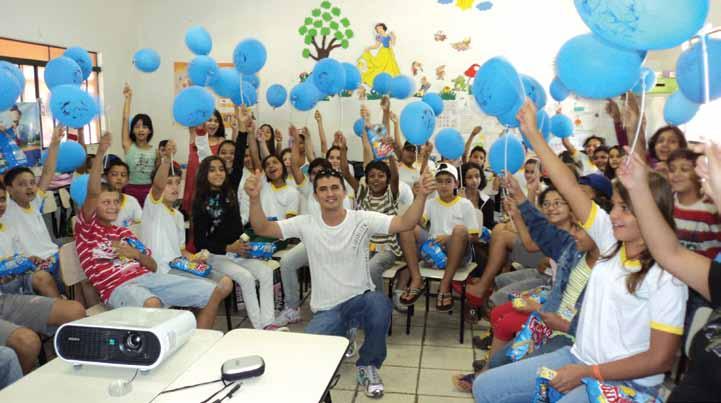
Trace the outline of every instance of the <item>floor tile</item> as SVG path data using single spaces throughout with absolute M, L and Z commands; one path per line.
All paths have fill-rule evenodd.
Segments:
M 392 335 L 387 337 L 387 345 L 421 345 L 422 340 L 424 331 L 424 327 L 410 327 L 410 332 L 407 336 L 405 325 L 398 324 L 393 326 L 393 330 Z
M 420 346 L 404 345 L 389 345 L 387 351 L 387 358 L 383 365 L 391 365 L 418 368 L 420 363 L 421 348 Z
M 455 311 L 451 314 L 449 314 L 446 312 L 439 312 L 434 310 L 432 307 L 430 312 L 428 312 L 428 317 L 426 323 L 426 327 L 442 327 L 459 329 L 460 325 L 460 314 Z
M 333 403 L 353 403 L 356 393 L 355 391 L 339 390 L 336 388 L 331 391 L 331 396 Z
M 337 384 L 334 389 L 343 390 L 355 390 L 357 385 L 356 376 L 356 367 L 354 363 L 342 363 L 340 367 L 339 373 L 341 376 Z
M 452 376 L 460 372 L 457 371 L 447 370 L 421 369 L 419 383 L 418 394 L 421 395 L 440 396 L 466 398 L 471 396 L 470 394 L 457 391 L 452 382 Z M 433 400 L 425 400 L 428 401 L 433 402 Z
M 472 368 L 472 363 L 474 358 L 473 349 L 469 349 L 426 346 L 423 349 L 421 367 L 424 368 L 449 369 L 466 371 Z
M 418 397 L 418 403 L 464 403 L 473 402 L 473 399 L 470 394 L 468 394 L 469 398 L 451 397 L 430 396 L 420 395 Z M 335 402 L 335 395 L 334 400 Z
M 419 370 L 418 368 L 413 368 L 399 367 L 387 365 L 383 365 L 379 372 L 383 380 L 385 391 L 389 393 L 406 393 L 415 394 Z M 359 394 L 363 392 L 360 390 Z
M 464 344 L 460 344 L 458 339 L 459 333 L 459 328 L 429 327 L 426 330 L 424 341 L 424 345 L 429 346 L 438 346 L 460 348 L 472 348 L 472 333 L 470 329 L 466 328 L 464 331 Z
M 371 402 L 394 403 L 415 403 L 416 398 L 415 394 L 406 394 L 388 393 L 384 393 L 382 399 L 375 399 L 367 397 L 362 391 L 359 391 L 355 403 L 364 402 Z M 335 396 L 333 396 L 333 402 L 335 403 Z

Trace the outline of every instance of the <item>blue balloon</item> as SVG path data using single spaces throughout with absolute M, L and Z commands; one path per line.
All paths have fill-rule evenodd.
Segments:
M 348 91 L 353 91 L 357 89 L 360 85 L 361 81 L 361 77 L 360 72 L 356 66 L 350 63 L 344 62 L 342 64 L 345 71 L 345 82 L 344 89 Z
M 551 133 L 557 137 L 562 138 L 566 138 L 572 136 L 574 131 L 574 126 L 572 120 L 568 117 L 562 114 L 555 114 L 551 119 L 551 125 L 550 129 Z
M 557 76 L 568 89 L 582 97 L 594 99 L 603 99 L 615 97 L 629 90 L 638 80 L 640 76 L 640 68 L 645 56 L 642 52 L 624 49 L 613 46 L 591 34 L 584 34 L 571 39 L 562 46 L 556 58 Z
M 285 102 L 287 98 L 287 91 L 282 85 L 278 84 L 274 84 L 267 89 L 266 94 L 266 99 L 269 105 L 275 108 L 282 106 Z
M 23 72 L 19 69 L 17 65 L 9 63 L 5 61 L 0 61 L 0 69 L 8 70 L 17 81 L 20 88 L 21 95 L 24 91 L 26 80 Z
M 257 91 L 255 87 L 253 87 L 251 83 L 247 81 L 242 81 L 241 85 L 237 88 L 234 91 L 230 98 L 232 102 L 236 105 L 241 105 L 252 106 L 257 103 Z
M 575 0 L 576 9 L 587 26 L 598 36 L 616 46 L 632 49 L 647 50 L 654 50 L 672 48 L 681 44 L 697 33 L 703 27 L 709 12 L 709 0 L 686 0 L 681 3 L 676 0 L 641 0 L 603 1 Z
M 435 146 L 441 155 L 442 156 L 450 160 L 455 160 L 461 158 L 463 154 L 465 146 L 463 138 L 460 132 L 453 128 L 445 128 L 438 132 L 435 138 Z
M 331 58 L 324 58 L 317 62 L 310 77 L 315 85 L 323 94 L 332 96 L 337 94 L 343 90 L 345 86 L 346 77 L 345 76 L 345 69 L 341 63 Z
M 550 93 L 553 99 L 557 101 L 557 102 L 561 102 L 567 98 L 570 94 L 570 92 L 557 76 L 555 77 L 552 82 L 550 86 Z
M 258 89 L 260 85 L 260 81 L 259 77 L 255 74 L 251 75 L 242 75 L 241 78 L 244 82 L 248 82 L 253 88 Z
M 401 112 L 400 119 L 400 127 L 403 134 L 410 143 L 416 145 L 421 145 L 426 143 L 431 136 L 435 128 L 436 120 L 435 114 L 430 106 L 424 102 L 416 101 L 406 105 Z
M 511 174 L 515 174 L 523 165 L 525 158 L 525 152 L 521 143 L 514 137 L 509 134 L 506 134 L 497 139 L 491 146 L 488 153 L 488 159 L 491 169 L 496 175 L 501 175 L 505 169 Z
M 377 94 L 385 95 L 389 93 L 391 80 L 392 80 L 392 76 L 389 74 L 384 72 L 377 75 L 376 76 L 373 81 L 373 89 Z
M 79 86 L 83 80 L 83 72 L 79 65 L 72 59 L 68 57 L 62 56 L 57 58 L 50 60 L 45 67 L 44 75 L 45 83 L 50 90 L 59 85 L 70 84 L 77 85 Z
M 689 122 L 693 118 L 700 108 L 700 105 L 687 99 L 681 91 L 677 91 L 668 98 L 664 107 L 664 120 L 670 125 L 678 126 Z
M 365 125 L 365 122 L 363 118 L 358 118 L 355 122 L 353 126 L 354 133 L 359 137 L 361 137 L 363 133 Z
M 85 164 L 87 155 L 85 150 L 82 145 L 75 141 L 63 141 L 59 146 L 57 159 L 56 172 L 61 173 L 68 173 L 74 171 Z
M 204 86 L 208 86 L 218 72 L 219 67 L 214 59 L 208 56 L 200 56 L 196 56 L 190 63 L 188 69 L 188 77 L 193 85 Z
M 233 61 L 236 69 L 241 73 L 245 75 L 249 75 L 254 74 L 261 70 L 265 64 L 267 59 L 267 52 L 263 44 L 256 39 L 251 38 L 243 40 L 236 45 L 233 54 Z
M 99 107 L 97 101 L 86 92 L 79 87 L 71 84 L 55 86 L 50 95 L 49 104 L 53 117 L 65 125 L 74 128 L 81 128 L 87 124 L 99 114 Z
M 545 141 L 548 142 L 550 135 L 550 118 L 547 113 L 543 110 L 537 110 L 537 120 L 540 131 Z M 533 148 L 530 142 L 522 132 L 523 143 L 528 149 L 533 150 Z
M 7 110 L 15 104 L 20 95 L 21 91 L 20 86 L 15 76 L 7 69 L 0 68 L 0 112 Z
M 133 59 L 133 63 L 137 69 L 143 72 L 150 73 L 156 71 L 159 67 L 161 62 L 159 53 L 152 49 L 148 48 L 144 48 L 137 51 L 134 55 Z
M 547 102 L 547 98 L 546 93 L 544 89 L 539 82 L 532 77 L 521 73 L 521 77 L 524 87 L 526 96 L 533 101 L 537 109 L 541 109 L 545 107 Z
M 185 44 L 191 52 L 197 55 L 208 55 L 212 48 L 212 38 L 206 29 L 200 26 L 196 26 L 188 29 L 185 36 Z
M 505 58 L 499 57 L 494 57 L 485 62 L 479 69 L 476 74 L 472 88 L 472 92 L 477 103 L 483 112 L 492 116 L 497 116 L 508 112 L 525 96 L 523 86 L 520 78 L 516 70 Z
M 435 93 L 427 93 L 422 97 L 422 101 L 429 105 L 433 110 L 436 116 L 438 116 L 442 113 L 444 109 L 444 105 L 443 100 L 439 94 Z
M 520 124 L 516 117 L 520 109 L 523 104 L 523 99 L 520 99 L 518 104 L 513 107 L 507 112 L 497 116 L 498 121 L 504 126 L 512 128 L 516 128 L 520 126 Z
M 703 66 L 701 44 L 697 43 L 682 53 L 678 60 L 676 69 L 677 79 L 680 88 L 688 100 L 700 104 L 705 102 L 705 70 Z M 715 39 L 707 38 L 709 73 L 709 84 L 710 101 L 721 97 L 721 40 Z
M 400 75 L 392 78 L 389 88 L 390 96 L 397 99 L 405 99 L 409 97 L 415 93 L 415 82 L 409 77 L 404 75 Z
M 63 56 L 68 57 L 74 60 L 80 67 L 82 71 L 83 75 L 83 80 L 87 80 L 91 73 L 92 73 L 93 65 L 92 59 L 86 50 L 80 47 L 69 47 L 63 54 Z
M 307 111 L 313 108 L 322 97 L 324 95 L 311 82 L 306 81 L 295 86 L 290 93 L 290 102 L 293 107 L 300 111 Z
M 75 203 L 78 207 L 82 207 L 86 199 L 87 195 L 87 190 L 89 178 L 89 174 L 83 174 L 75 177 L 72 181 L 70 185 L 70 194 L 71 198 Z
M 210 85 L 217 95 L 224 98 L 231 98 L 235 92 L 239 92 L 240 85 L 241 81 L 240 76 L 235 69 L 228 67 L 219 68 L 217 74 L 210 80 Z
M 208 121 L 213 114 L 215 107 L 215 100 L 211 93 L 202 87 L 198 86 L 191 86 L 182 90 L 175 98 L 173 104 L 173 116 L 176 122 L 187 127 L 193 127 L 198 126 Z
M 640 75 L 640 78 L 636 84 L 632 89 L 633 92 L 639 95 L 644 92 L 648 92 L 652 91 L 655 86 L 656 82 L 656 73 L 651 69 L 647 67 L 642 67 Z M 645 91 L 643 90 L 645 86 Z

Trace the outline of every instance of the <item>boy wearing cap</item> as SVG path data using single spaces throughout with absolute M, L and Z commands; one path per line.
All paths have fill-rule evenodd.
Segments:
M 418 240 L 422 243 L 427 239 L 432 239 L 440 245 L 447 254 L 447 263 L 438 293 L 436 307 L 438 311 L 447 311 L 453 308 L 453 300 L 451 290 L 451 283 L 455 273 L 461 265 L 465 265 L 471 258 L 472 249 L 468 247 L 469 241 L 477 238 L 480 231 L 473 205 L 470 201 L 455 194 L 458 183 L 458 169 L 448 164 L 440 164 L 435 177 L 437 185 L 437 197 L 427 200 L 425 206 L 421 224 L 424 228 L 428 228 L 428 232 L 419 234 Z M 430 227 L 426 226 L 430 223 Z

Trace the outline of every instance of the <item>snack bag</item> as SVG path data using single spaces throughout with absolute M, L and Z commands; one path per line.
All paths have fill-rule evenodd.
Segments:
M 192 255 L 192 259 L 191 260 L 195 261 L 199 260 L 203 261 L 207 261 L 210 255 L 209 251 L 206 249 L 202 249 L 202 250 Z
M 482 227 L 481 233 L 479 238 L 481 242 L 490 243 L 491 239 L 491 231 L 490 229 L 486 227 Z
M 149 251 L 142 242 L 137 239 L 128 237 L 129 238 L 124 238 L 123 241 L 133 248 L 146 255 L 150 255 Z
M 387 134 L 385 126 L 377 124 L 369 128 L 367 132 L 368 139 L 375 158 L 375 160 L 382 160 L 394 155 L 394 152 L 392 144 L 387 144 L 382 142 L 383 138 L 385 138 Z
M 523 308 L 526 304 L 524 300 L 526 298 L 531 299 L 540 304 L 544 304 L 547 299 L 550 291 L 548 287 L 543 286 L 531 290 L 520 292 L 514 292 L 509 294 L 509 300 L 511 300 L 514 308 Z
M 447 257 L 445 253 L 440 246 L 436 241 L 431 239 L 424 242 L 421 247 L 421 258 L 435 268 L 441 270 L 445 269 L 447 262 Z
M 546 342 L 551 336 L 553 331 L 545 324 L 537 312 L 533 312 L 516 336 L 514 340 L 507 350 L 506 355 L 513 361 L 518 361 L 524 357 L 529 353 L 534 351 Z
M 591 378 L 585 378 L 581 381 L 585 382 L 589 401 L 595 403 L 662 403 L 662 399 L 642 393 L 624 385 L 615 385 L 601 384 L 598 380 Z
M 171 261 L 168 265 L 173 269 L 174 269 L 186 272 L 202 277 L 207 277 L 210 273 L 212 268 L 208 265 L 203 263 L 192 262 L 184 257 L 178 257 Z
M 556 371 L 550 369 L 545 367 L 540 367 L 537 372 L 536 385 L 535 394 L 532 403 L 554 403 L 561 399 L 564 395 L 550 385 L 550 381 L 556 376 Z
M 0 277 L 12 276 L 21 275 L 36 268 L 31 260 L 23 256 L 15 254 L 17 255 L 6 257 L 0 258 Z
M 256 259 L 267 260 L 272 259 L 273 255 L 277 250 L 277 246 L 272 242 L 249 242 L 250 249 L 248 253 L 250 258 Z

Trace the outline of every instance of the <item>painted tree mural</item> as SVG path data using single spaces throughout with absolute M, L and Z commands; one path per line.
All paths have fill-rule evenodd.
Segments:
M 319 8 L 312 9 L 310 16 L 305 18 L 304 25 L 299 28 L 298 32 L 303 37 L 306 48 L 303 49 L 302 54 L 303 58 L 310 58 L 317 61 L 328 57 L 333 50 L 339 48 L 347 49 L 349 45 L 349 40 L 354 37 L 354 33 L 350 27 L 350 21 L 346 18 L 341 16 L 341 8 L 332 5 L 330 1 L 322 1 Z

